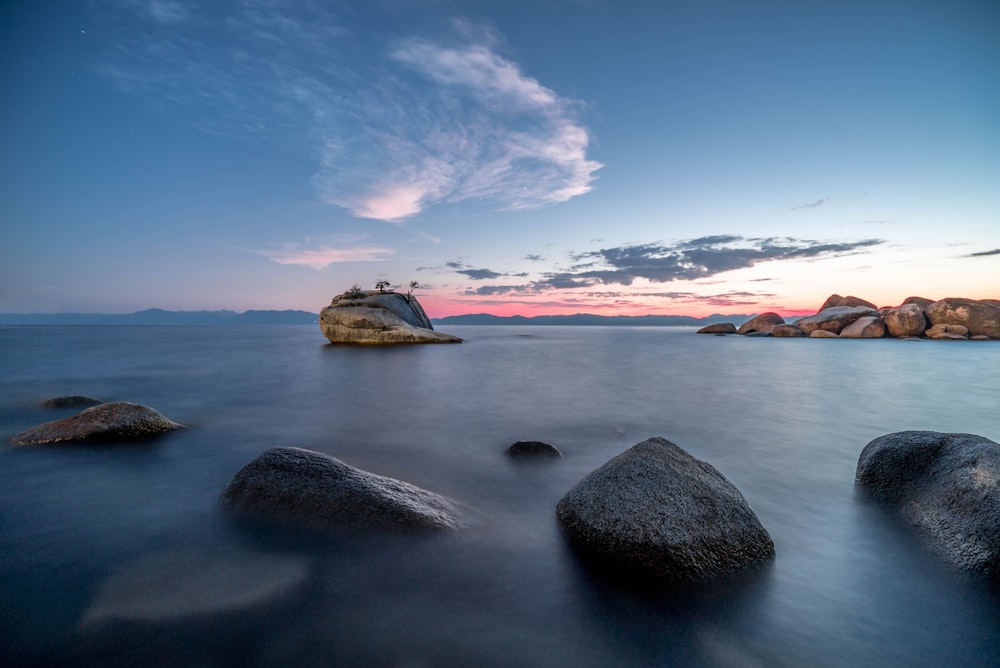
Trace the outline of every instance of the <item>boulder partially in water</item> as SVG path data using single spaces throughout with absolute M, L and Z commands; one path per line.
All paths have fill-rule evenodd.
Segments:
M 926 314 L 929 321 L 934 325 L 957 325 L 965 327 L 970 335 L 984 335 L 994 339 L 1000 339 L 1000 308 L 994 300 L 977 300 L 961 298 L 947 298 L 934 302 L 926 307 Z
M 608 565 L 612 571 L 625 571 L 673 581 L 699 582 L 734 575 L 774 557 L 774 543 L 740 492 L 714 467 L 693 457 L 678 446 L 662 438 L 652 438 L 634 446 L 586 476 L 558 502 L 556 514 L 572 543 L 586 555 Z
M 108 402 L 89 408 L 73 416 L 39 425 L 15 435 L 11 440 L 13 446 L 31 446 L 83 441 L 124 441 L 138 439 L 184 428 L 181 424 L 171 421 L 153 409 L 137 404 L 126 402 Z
M 882 338 L 885 334 L 886 330 L 884 321 L 882 317 L 875 315 L 863 316 L 841 330 L 839 334 L 840 338 Z
M 759 332 L 764 333 L 770 333 L 773 329 L 776 326 L 785 324 L 785 320 L 777 313 L 769 312 L 765 312 L 754 317 L 742 324 L 737 330 L 738 334 L 743 335 Z
M 845 328 L 860 318 L 866 316 L 878 316 L 878 310 L 865 306 L 835 306 L 827 308 L 812 316 L 808 316 L 798 319 L 793 323 L 808 334 L 820 329 L 838 334 Z
M 417 299 L 413 296 L 391 292 L 367 291 L 349 291 L 333 298 L 330 305 L 321 310 L 319 321 L 322 332 L 332 344 L 385 345 L 431 343 L 462 343 L 461 338 L 432 330 L 433 326 Z
M 929 547 L 951 566 L 968 575 L 1000 579 L 1000 445 L 984 437 L 970 434 L 923 431 L 905 431 L 884 435 L 871 441 L 860 454 L 856 474 L 856 487 L 890 508 L 926 542 Z
M 562 453 L 554 446 L 550 444 L 538 441 L 517 441 L 507 448 L 507 454 L 512 457 L 519 458 L 555 458 L 562 457 Z
M 695 333 L 704 334 L 737 334 L 737 327 L 732 323 L 712 323 L 701 328 Z
M 889 336 L 902 338 L 911 337 L 919 337 L 925 332 L 927 325 L 924 309 L 919 302 L 906 302 L 898 307 L 886 309 L 883 314 Z
M 361 470 L 323 453 L 292 447 L 276 447 L 266 451 L 238 471 L 221 495 L 223 506 L 242 514 L 295 523 L 309 527 L 331 529 L 343 527 L 401 527 L 458 530 L 468 525 L 465 514 L 457 503 L 445 497 L 402 481 Z

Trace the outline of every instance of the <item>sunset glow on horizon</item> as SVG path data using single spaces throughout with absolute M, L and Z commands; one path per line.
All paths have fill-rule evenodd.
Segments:
M 333 3 L 150 0 L 23 3 L 7 11 L 0 74 L 4 94 L 0 253 L 0 313 L 125 313 L 153 307 L 174 310 L 320 309 L 353 284 L 369 289 L 381 279 L 404 291 L 411 280 L 428 315 L 691 315 L 814 312 L 830 294 L 854 295 L 887 307 L 910 296 L 1000 298 L 1000 4 L 970 0 L 947 3 L 884 1 L 825 8 L 785 2 L 552 2 Z

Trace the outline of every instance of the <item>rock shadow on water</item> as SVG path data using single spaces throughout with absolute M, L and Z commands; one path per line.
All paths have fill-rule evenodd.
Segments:
M 773 585 L 774 561 L 769 561 L 741 572 L 709 581 L 695 582 L 650 577 L 624 571 L 602 558 L 580 551 L 564 535 L 563 548 L 567 566 L 575 583 L 581 614 L 592 620 L 586 625 L 604 633 L 602 642 L 621 665 L 736 666 L 763 666 L 782 665 L 771 648 L 749 639 L 760 636 L 759 626 L 766 623 L 764 610 Z

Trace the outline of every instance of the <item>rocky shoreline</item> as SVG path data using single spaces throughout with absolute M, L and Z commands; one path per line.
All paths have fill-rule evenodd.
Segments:
M 936 301 L 918 296 L 908 297 L 899 306 L 881 307 L 859 297 L 833 294 L 825 301 L 816 314 L 787 322 L 778 314 L 771 312 L 763 313 L 737 326 L 733 323 L 721 323 L 709 325 L 698 330 L 701 334 L 735 334 L 753 336 L 831 338 L 881 338 L 955 340 L 1000 340 L 1000 300 L 990 299 L 947 298 Z

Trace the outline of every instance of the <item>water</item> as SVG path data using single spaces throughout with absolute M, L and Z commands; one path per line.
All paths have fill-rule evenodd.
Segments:
M 76 411 L 37 408 L 46 397 L 77 394 L 142 403 L 192 428 L 143 444 L 0 450 L 0 652 L 4 665 L 393 666 L 895 666 L 996 665 L 1000 658 L 1000 594 L 992 587 L 965 581 L 942 569 L 906 532 L 853 493 L 853 475 L 860 449 L 879 434 L 910 429 L 971 432 L 1000 441 L 1000 345 L 993 343 L 811 340 L 697 336 L 688 328 L 452 327 L 466 344 L 375 349 L 329 347 L 316 327 L 0 327 L 0 438 Z M 742 491 L 777 544 L 774 564 L 744 583 L 704 592 L 645 591 L 598 578 L 577 561 L 553 518 L 555 503 L 580 477 L 649 436 L 664 436 L 717 467 Z M 218 495 L 235 472 L 262 451 L 281 444 L 324 451 L 360 468 L 405 480 L 461 501 L 475 511 L 477 526 L 461 535 L 316 537 L 237 525 L 218 508 Z M 533 462 L 509 461 L 503 450 L 517 439 L 556 444 L 565 458 Z

